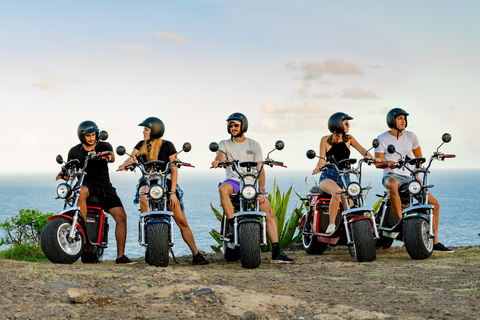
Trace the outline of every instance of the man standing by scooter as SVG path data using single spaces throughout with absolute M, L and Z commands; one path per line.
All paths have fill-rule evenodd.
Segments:
M 401 200 L 399 192 L 399 187 L 403 184 L 410 182 L 410 173 L 405 168 L 397 169 L 397 161 L 401 158 L 400 154 L 412 158 L 422 157 L 422 152 L 416 136 L 413 132 L 406 131 L 408 113 L 404 110 L 400 108 L 394 108 L 388 112 L 386 119 L 387 124 L 390 130 L 378 136 L 379 145 L 375 150 L 375 157 L 384 162 L 376 162 L 376 167 L 383 169 L 383 174 L 382 183 L 389 191 L 391 205 L 399 222 L 403 217 Z M 433 214 L 434 232 L 434 244 L 433 251 L 440 252 L 454 252 L 453 250 L 446 247 L 438 241 L 439 209 L 439 203 L 430 192 L 428 198 L 428 203 L 434 206 Z M 387 152 L 388 145 L 395 145 L 396 152 L 392 154 Z
M 229 140 L 222 140 L 219 144 L 219 151 L 217 151 L 215 159 L 212 163 L 213 168 L 218 168 L 219 163 L 225 160 L 225 156 L 224 151 L 227 155 L 227 158 L 241 161 L 256 161 L 260 164 L 263 159 L 260 145 L 252 139 L 246 138 L 244 134 L 248 128 L 248 119 L 241 113 L 234 113 L 227 118 L 227 130 L 231 137 Z M 259 202 L 259 210 L 266 213 L 266 219 L 267 235 L 272 243 L 272 263 L 292 263 L 296 261 L 290 258 L 280 250 L 278 236 L 278 230 L 274 211 L 265 195 L 260 195 Z M 227 178 L 219 187 L 220 200 L 222 208 L 229 222 L 230 229 L 233 229 L 234 209 L 230 198 L 232 194 L 240 192 L 240 179 L 236 173 L 228 166 L 226 169 Z M 258 181 L 259 191 L 265 191 L 265 171 L 262 169 Z
M 92 121 L 84 121 L 78 126 L 77 133 L 79 139 L 81 143 L 71 148 L 68 154 L 68 160 L 75 159 L 79 160 L 79 167 L 83 167 L 87 156 L 91 151 L 98 153 L 108 151 L 112 153 L 99 159 L 93 159 L 89 161 L 85 171 L 86 173 L 78 201 L 78 205 L 83 216 L 87 217 L 87 198 L 94 195 L 100 199 L 102 209 L 110 213 L 116 222 L 115 234 L 117 245 L 117 264 L 132 264 L 136 263 L 124 255 L 127 231 L 126 222 L 126 214 L 121 201 L 110 181 L 108 168 L 108 164 L 115 161 L 113 149 L 110 143 L 102 141 L 98 141 L 99 137 L 99 127 Z M 63 178 L 60 173 L 55 179 Z

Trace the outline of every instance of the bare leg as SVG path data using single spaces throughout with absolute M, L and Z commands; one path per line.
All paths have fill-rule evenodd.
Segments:
M 399 189 L 399 183 L 397 179 L 393 177 L 391 177 L 386 180 L 385 184 L 389 191 L 391 205 L 396 215 L 397 219 L 397 220 L 401 220 L 403 216 L 402 213 L 402 209 L 401 200 L 398 189 Z
M 176 205 L 175 209 L 172 205 L 168 205 L 168 209 L 174 213 L 174 218 L 176 223 L 179 227 L 181 232 L 182 237 L 190 249 L 194 257 L 197 254 L 198 252 L 194 239 L 193 234 L 188 224 L 185 214 L 181 209 L 180 205 Z
M 141 212 L 147 212 L 148 210 L 148 205 L 146 191 L 147 193 L 147 186 L 142 186 L 139 191 L 140 203 L 140 208 Z
M 234 191 L 232 186 L 228 183 L 222 183 L 219 188 L 220 202 L 224 213 L 227 218 L 228 219 L 229 219 L 233 218 L 234 214 L 234 210 L 230 197 L 231 195 Z
M 124 254 L 127 230 L 126 223 L 126 215 L 125 211 L 123 207 L 114 207 L 109 210 L 109 212 L 115 220 L 116 222 L 115 234 L 117 245 L 117 259 L 121 258 Z
M 438 234 L 439 218 L 440 204 L 436 198 L 430 193 L 428 197 L 428 204 L 430 204 L 434 206 L 433 215 L 433 219 L 434 227 L 433 225 L 434 231 L 434 244 L 436 244 L 439 242 L 438 238 Z
M 335 222 L 340 203 L 341 195 L 336 193 L 342 191 L 342 189 L 338 186 L 336 182 L 330 179 L 325 179 L 327 180 L 323 180 L 320 184 L 320 188 L 325 192 L 331 195 L 331 199 L 329 207 L 329 223 L 331 224 L 335 224 Z M 343 199 L 344 201 L 344 196 Z
M 89 196 L 89 189 L 85 186 L 83 186 L 81 187 L 80 196 L 77 203 L 84 218 L 86 218 L 87 214 L 87 207 L 86 200 Z
M 270 204 L 266 198 L 263 199 L 265 199 L 259 206 L 259 211 L 267 213 L 266 214 L 266 219 L 267 235 L 271 242 L 274 243 L 278 242 L 278 228 L 277 226 L 275 214 Z

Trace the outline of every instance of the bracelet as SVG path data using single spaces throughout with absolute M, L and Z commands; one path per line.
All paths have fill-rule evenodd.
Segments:
M 265 188 L 264 187 L 260 187 L 259 190 L 261 190 L 265 191 Z
M 176 194 L 176 191 L 168 191 L 167 193 L 171 195 L 172 194 Z

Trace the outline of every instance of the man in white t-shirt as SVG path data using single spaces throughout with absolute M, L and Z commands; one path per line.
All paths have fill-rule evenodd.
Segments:
M 416 135 L 412 132 L 406 130 L 408 113 L 404 110 L 400 108 L 394 108 L 388 112 L 386 120 L 390 130 L 378 136 L 379 145 L 375 150 L 375 157 L 384 163 L 376 163 L 376 167 L 383 169 L 383 174 L 382 183 L 389 191 L 391 204 L 398 220 L 401 220 L 403 216 L 399 188 L 403 184 L 410 182 L 410 172 L 404 168 L 396 168 L 397 161 L 402 157 L 408 156 L 412 158 L 422 157 L 421 149 Z M 447 252 L 452 252 L 454 251 L 446 247 L 438 241 L 439 209 L 440 204 L 436 198 L 429 192 L 428 203 L 434 206 L 433 214 L 434 230 L 434 251 Z M 387 152 L 388 145 L 394 145 L 396 152 L 392 154 Z
M 263 158 L 260 145 L 255 141 L 249 138 L 246 138 L 244 134 L 248 128 L 248 119 L 241 113 L 234 113 L 227 118 L 227 130 L 231 137 L 227 140 L 222 140 L 219 144 L 219 150 L 224 152 L 217 151 L 215 159 L 212 163 L 213 168 L 218 168 L 219 163 L 225 160 L 225 157 L 230 160 L 249 161 L 254 161 L 258 162 L 257 170 Z M 272 263 L 291 263 L 295 262 L 279 249 L 278 230 L 274 211 L 265 195 L 261 194 L 259 200 L 259 210 L 266 213 L 266 219 L 267 235 L 272 243 Z M 240 179 L 237 173 L 230 167 L 226 167 L 226 180 L 219 185 L 220 202 L 225 215 L 228 219 L 230 228 L 233 227 L 234 210 L 231 200 L 231 194 L 240 192 Z M 265 171 L 262 170 L 258 179 L 258 183 L 259 191 L 265 192 Z M 253 184 L 253 177 L 247 177 L 245 182 Z M 247 169 L 239 167 L 239 172 Z

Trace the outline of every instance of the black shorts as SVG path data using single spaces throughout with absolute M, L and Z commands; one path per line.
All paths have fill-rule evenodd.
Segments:
M 123 204 L 117 194 L 116 189 L 112 186 L 102 186 L 84 181 L 83 185 L 87 187 L 89 191 L 89 196 L 96 196 L 100 201 L 100 206 L 104 211 L 108 211 L 112 208 L 119 207 L 123 208 Z

